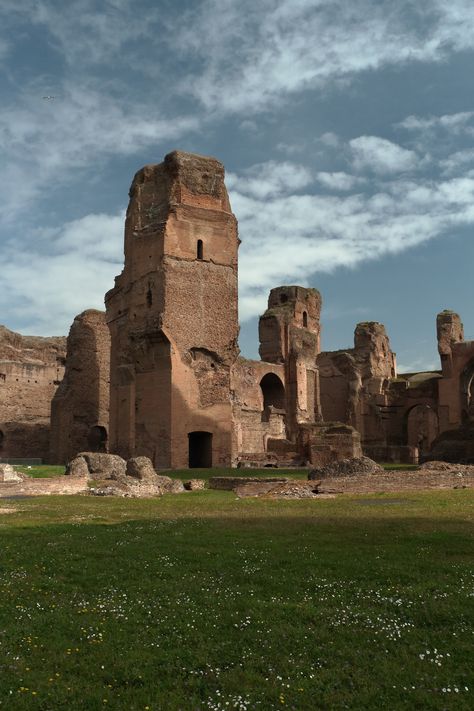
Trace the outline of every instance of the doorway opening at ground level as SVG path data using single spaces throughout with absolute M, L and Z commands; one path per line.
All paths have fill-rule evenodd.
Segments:
M 97 425 L 90 428 L 88 438 L 88 442 L 89 450 L 93 452 L 107 452 L 107 430 L 102 426 Z
M 197 431 L 188 433 L 189 443 L 189 468 L 208 468 L 212 467 L 212 433 L 201 431 Z

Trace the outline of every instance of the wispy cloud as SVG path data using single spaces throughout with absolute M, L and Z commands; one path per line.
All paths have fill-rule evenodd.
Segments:
M 450 175 L 464 172 L 467 166 L 471 164 L 474 165 L 474 149 L 465 148 L 465 150 L 457 151 L 451 154 L 446 158 L 440 160 L 440 166 L 446 175 Z
M 120 272 L 123 259 L 123 229 L 124 213 L 116 215 L 89 215 L 55 229 L 38 229 L 29 235 L 31 247 L 25 252 L 23 244 L 12 240 L 3 247 L 3 265 L 0 274 L 0 292 L 10 295 L 10 317 L 20 324 L 24 332 L 38 334 L 66 334 L 74 315 L 88 307 L 104 309 L 104 291 L 112 287 L 114 276 Z
M 164 17 L 164 13 L 145 0 L 109 0 L 105 3 L 99 3 L 95 0 L 69 0 L 66 11 L 62 0 L 23 0 L 19 3 L 8 0 L 1 0 L 0 17 L 7 26 L 13 22 L 27 22 L 42 32 L 45 40 L 73 68 L 83 67 L 92 64 L 99 64 L 124 61 L 123 49 L 131 50 L 135 42 L 159 36 L 159 27 L 163 31 L 166 25 L 159 19 Z
M 353 189 L 357 184 L 361 184 L 365 181 L 357 176 L 351 175 L 345 172 L 318 172 L 316 178 L 321 185 L 331 190 L 342 191 L 347 191 Z
M 376 136 L 361 136 L 349 142 L 353 157 L 353 166 L 356 171 L 370 170 L 381 175 L 401 172 L 413 170 L 417 166 L 419 159 L 417 155 L 414 151 L 406 149 L 390 141 Z
M 210 110 L 236 112 L 261 110 L 295 92 L 347 79 L 361 72 L 417 61 L 440 61 L 450 53 L 474 47 L 474 15 L 465 0 L 453 0 L 449 4 L 439 0 L 425 0 L 416 4 L 407 2 L 395 3 L 385 0 L 317 0 L 280 0 L 262 0 L 257 4 L 251 0 L 206 0 L 181 20 L 177 40 L 187 53 L 192 55 L 198 66 L 198 72 L 183 84 L 183 90 L 190 92 Z
M 382 186 L 375 184 L 365 186 L 363 192 L 347 195 L 321 195 L 314 192 L 314 186 L 303 194 L 286 194 L 263 199 L 256 195 L 249 195 L 247 181 L 235 177 L 232 184 L 231 197 L 234 210 L 239 219 L 242 242 L 240 254 L 241 315 L 244 320 L 257 314 L 264 308 L 267 290 L 279 283 L 309 283 L 317 272 L 331 272 L 341 267 L 352 268 L 366 261 L 380 258 L 415 247 L 435 238 L 449 239 L 450 233 L 461 225 L 474 224 L 474 177 L 425 179 L 392 179 L 388 176 Z
M 148 107 L 115 99 L 85 85 L 70 86 L 66 84 L 62 88 L 60 97 L 53 101 L 43 101 L 36 91 L 28 90 L 14 106 L 0 108 L 0 145 L 4 158 L 0 171 L 0 185 L 3 189 L 0 216 L 4 219 L 15 219 L 19 210 L 26 211 L 28 204 L 46 187 L 51 190 L 51 180 L 71 181 L 77 178 L 77 168 L 100 169 L 100 159 L 123 155 L 130 155 L 144 147 L 175 139 L 197 128 L 199 123 L 196 117 L 184 117 L 165 118 L 156 111 L 151 117 Z M 24 164 L 28 155 L 28 165 Z
M 290 162 L 269 161 L 264 163 L 255 165 L 244 171 L 238 176 L 231 173 L 227 174 L 226 182 L 229 189 L 238 186 L 238 190 L 243 194 L 250 195 L 259 199 L 274 197 L 303 189 L 313 181 L 309 168 Z
M 474 112 L 469 111 L 450 114 L 435 116 L 422 117 L 413 115 L 408 116 L 396 126 L 412 131 L 425 131 L 429 129 L 435 129 L 440 128 L 455 133 L 461 133 L 467 131 L 473 133 L 473 127 L 468 125 L 474 119 Z

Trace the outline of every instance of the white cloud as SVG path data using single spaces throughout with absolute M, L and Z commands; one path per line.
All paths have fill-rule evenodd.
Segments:
M 473 119 L 474 114 L 471 110 L 466 112 L 461 112 L 437 116 L 422 117 L 413 115 L 408 116 L 396 126 L 412 131 L 425 131 L 431 129 L 441 128 L 449 131 L 455 133 L 472 132 L 473 128 L 468 126 L 469 122 Z
M 449 155 L 447 158 L 440 160 L 440 166 L 446 175 L 450 175 L 458 172 L 465 171 L 466 166 L 474 162 L 474 149 L 464 149 L 466 150 L 457 151 Z
M 94 0 L 69 0 L 66 9 L 62 0 L 22 0 L 18 2 L 2 0 L 0 14 L 3 24 L 21 21 L 25 21 L 40 29 L 47 42 L 58 51 L 68 64 L 73 67 L 86 65 L 120 61 L 124 46 L 130 49 L 130 45 L 138 40 L 151 39 L 159 35 L 158 27 L 163 13 L 146 1 L 138 0 L 108 0 L 106 4 L 99 4 Z
M 220 112 L 259 111 L 297 92 L 310 88 L 332 86 L 361 72 L 412 62 L 442 61 L 449 53 L 474 48 L 474 15 L 466 0 L 423 0 L 418 3 L 394 3 L 390 0 L 281 0 L 277 3 L 272 0 L 206 0 L 182 18 L 176 27 L 178 43 L 196 64 L 197 69 L 182 86 L 183 91 L 190 92 L 200 100 L 207 109 Z
M 363 180 L 362 179 L 344 172 L 318 172 L 316 176 L 319 183 L 328 189 L 340 191 L 346 191 L 350 190 Z
M 239 230 L 242 240 L 240 252 L 240 313 L 243 320 L 256 315 L 264 310 L 268 289 L 281 283 L 295 283 L 308 284 L 318 272 L 331 272 L 341 267 L 352 268 L 364 262 L 413 248 L 435 238 L 449 239 L 449 235 L 459 226 L 474 225 L 474 177 L 446 180 L 387 180 L 382 190 L 344 196 L 305 194 L 282 194 L 268 198 L 241 192 L 237 181 L 231 191 L 231 203 L 239 221 Z
M 320 136 L 318 140 L 324 145 L 330 147 L 337 148 L 340 144 L 340 140 L 338 136 L 333 132 L 326 132 Z
M 228 173 L 226 179 L 227 186 L 230 190 L 234 189 L 245 195 L 252 195 L 260 199 L 277 196 L 281 194 L 302 189 L 312 182 L 311 172 L 306 167 L 290 162 L 283 162 L 269 161 L 265 163 L 254 165 L 240 175 Z
M 198 118 L 185 116 L 166 119 L 156 111 L 151 116 L 148 107 L 117 100 L 92 88 L 80 85 L 72 86 L 64 85 L 60 98 L 53 101 L 43 101 L 36 91 L 29 90 L 15 106 L 0 108 L 0 148 L 4 157 L 0 172 L 0 185 L 3 189 L 0 216 L 5 220 L 14 220 L 20 211 L 27 212 L 31 201 L 45 188 L 50 189 L 52 180 L 57 183 L 77 179 L 77 169 L 100 170 L 100 162 L 102 158 L 120 155 L 131 155 L 142 148 L 174 139 L 198 127 Z
M 3 294 L 7 294 L 11 305 L 9 310 L 11 318 L 22 324 L 22 331 L 39 335 L 66 334 L 74 316 L 87 308 L 104 309 L 104 292 L 113 286 L 115 276 L 121 271 L 123 260 L 123 234 L 124 214 L 117 215 L 91 214 L 56 229 L 38 229 L 31 237 L 28 251 L 12 240 L 4 246 L 2 269 L 0 273 L 0 289 Z
M 419 158 L 415 152 L 404 148 L 388 140 L 374 136 L 361 136 L 349 142 L 353 157 L 353 165 L 356 171 L 362 171 L 367 169 L 382 175 L 407 171 L 412 170 L 418 166 Z

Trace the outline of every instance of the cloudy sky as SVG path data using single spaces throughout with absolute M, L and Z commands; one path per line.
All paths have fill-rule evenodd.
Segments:
M 49 335 L 66 334 L 74 315 L 88 307 L 103 308 L 103 295 L 121 269 L 123 254 L 123 218 L 131 176 L 145 163 L 158 162 L 173 148 L 216 156 L 225 164 L 233 209 L 240 223 L 240 285 L 241 349 L 246 356 L 257 354 L 256 316 L 264 310 L 269 287 L 294 282 L 316 287 L 323 293 L 323 349 L 350 347 L 356 322 L 373 319 L 385 323 L 401 370 L 437 367 L 435 315 L 445 307 L 461 312 L 468 338 L 474 338 L 473 290 L 474 240 L 474 6 L 467 0 L 183 0 L 0 0 L 0 192 L 0 239 L 2 250 L 0 277 L 0 322 L 24 333 Z

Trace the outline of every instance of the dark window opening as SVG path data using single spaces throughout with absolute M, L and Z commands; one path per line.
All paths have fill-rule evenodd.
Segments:
M 201 431 L 197 431 L 188 433 L 189 445 L 189 468 L 212 468 L 212 433 Z
M 287 294 L 282 293 L 281 295 L 280 293 L 280 303 L 286 303 L 288 301 L 288 297 Z
M 276 409 L 285 410 L 285 392 L 283 384 L 279 377 L 273 373 L 269 373 L 261 379 L 260 385 L 263 395 L 264 405 L 264 409 L 270 406 L 274 406 Z
M 3 432 L 3 431 L 0 430 L 0 451 L 4 450 L 3 449 L 5 436 Z
M 198 260 L 202 260 L 203 258 L 203 242 L 200 238 L 197 242 L 197 258 Z
M 302 317 L 303 327 L 307 327 L 308 325 L 308 319 L 307 312 L 305 311 L 303 311 Z
M 88 439 L 88 444 L 90 451 L 95 452 L 107 452 L 107 431 L 105 427 L 96 425 L 90 428 Z
M 147 306 L 150 307 L 152 306 L 153 301 L 153 297 L 151 287 L 149 287 L 147 292 L 146 297 Z

